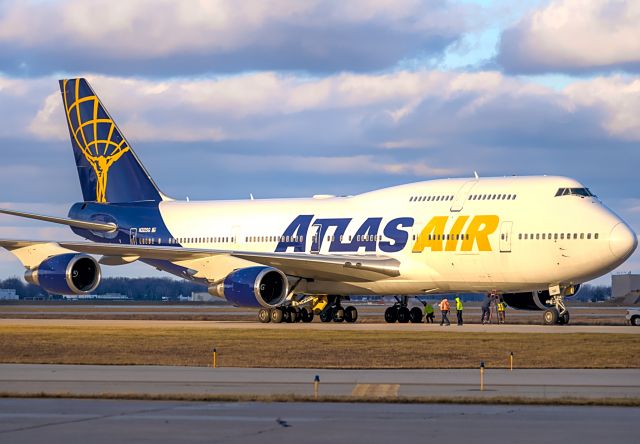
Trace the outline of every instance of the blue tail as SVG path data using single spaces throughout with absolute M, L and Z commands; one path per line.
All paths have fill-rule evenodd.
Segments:
M 162 201 L 163 196 L 98 98 L 87 81 L 82 78 L 76 79 L 60 80 L 60 86 L 75 159 L 83 195 L 85 201 L 121 203 L 143 201 Z

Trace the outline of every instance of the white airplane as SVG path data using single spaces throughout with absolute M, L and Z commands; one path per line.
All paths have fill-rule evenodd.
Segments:
M 396 295 L 397 303 L 384 312 L 387 322 L 420 322 L 421 309 L 408 309 L 409 296 L 496 291 L 510 307 L 543 311 L 545 324 L 569 323 L 564 297 L 574 294 L 580 284 L 609 272 L 624 262 L 637 247 L 636 233 L 583 185 L 570 178 L 545 176 L 449 179 L 418 182 L 345 197 L 320 195 L 309 198 L 195 202 L 174 200 L 161 193 L 85 79 L 59 81 L 84 200 L 71 206 L 67 219 L 8 210 L 0 212 L 65 225 L 90 242 L 0 240 L 0 245 L 13 253 L 26 268 L 25 280 L 55 294 L 85 294 L 95 290 L 101 279 L 100 265 L 120 265 L 139 261 L 181 277 L 206 284 L 210 292 L 238 306 L 259 308 L 258 319 L 263 322 L 310 321 L 318 313 L 322 321 L 355 322 L 358 314 L 354 306 L 342 307 L 350 295 Z

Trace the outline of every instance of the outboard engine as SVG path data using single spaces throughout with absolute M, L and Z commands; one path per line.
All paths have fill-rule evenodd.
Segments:
M 92 257 L 86 254 L 68 253 L 50 257 L 45 260 L 37 267 L 25 272 L 25 280 L 30 283 L 39 286 L 50 293 L 64 295 L 76 295 L 87 294 L 95 290 L 100 283 L 101 275 L 100 267 L 97 261 Z

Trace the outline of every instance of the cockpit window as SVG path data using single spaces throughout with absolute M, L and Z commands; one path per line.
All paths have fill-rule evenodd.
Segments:
M 556 197 L 570 195 L 586 197 L 595 197 L 588 188 L 559 188 L 555 195 Z

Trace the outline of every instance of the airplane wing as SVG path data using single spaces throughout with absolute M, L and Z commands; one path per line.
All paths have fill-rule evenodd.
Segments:
M 310 279 L 360 281 L 372 281 L 399 276 L 399 261 L 390 257 L 365 255 L 351 256 L 297 253 L 275 253 L 174 247 L 65 241 L 58 242 L 19 240 L 0 240 L 0 246 L 12 252 L 28 267 L 32 266 L 50 255 L 49 250 L 57 254 L 68 251 L 122 258 L 124 263 L 140 259 L 166 260 L 173 262 L 182 262 L 226 255 L 258 264 L 275 267 L 288 275 Z M 23 252 L 30 252 L 28 264 L 19 255 Z M 32 253 L 39 250 L 44 250 L 39 254 Z

